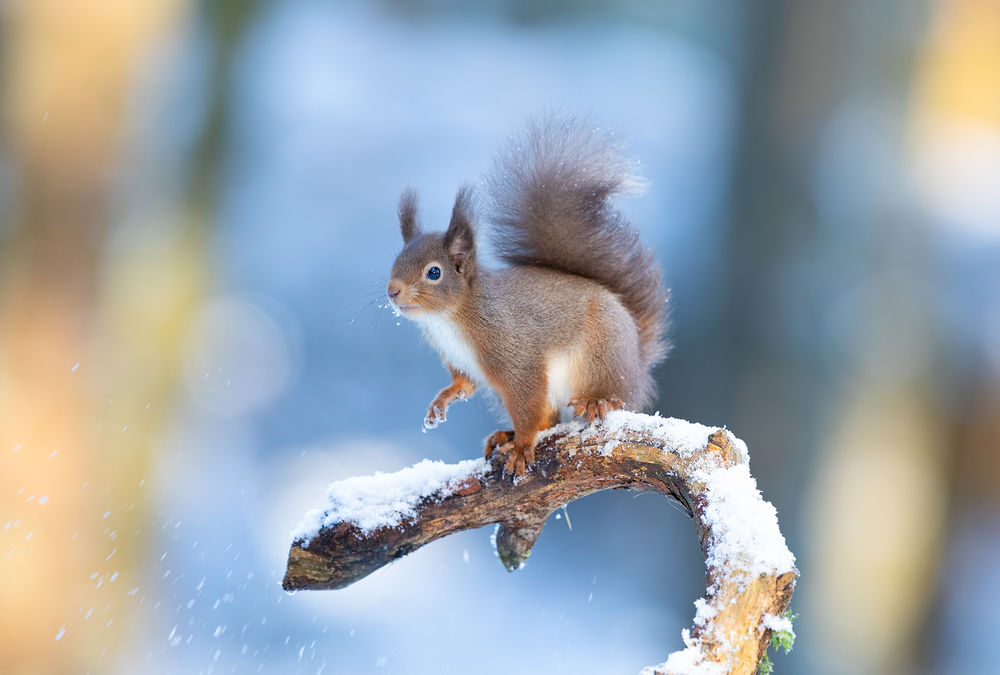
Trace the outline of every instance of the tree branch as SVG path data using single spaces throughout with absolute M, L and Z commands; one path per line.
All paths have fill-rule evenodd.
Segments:
M 513 571 L 527 558 L 548 516 L 562 505 L 598 491 L 615 488 L 657 492 L 679 503 L 695 522 L 707 566 L 707 598 L 698 601 L 694 629 L 683 633 L 686 648 L 671 655 L 665 663 L 644 670 L 643 674 L 688 672 L 715 663 L 725 672 L 754 674 L 771 638 L 771 631 L 765 624 L 788 608 L 798 571 L 779 531 L 773 507 L 762 499 L 749 472 L 749 458 L 743 443 L 726 432 L 678 420 L 615 411 L 603 425 L 587 428 L 578 423 L 558 426 L 539 440 L 535 463 L 524 478 L 514 483 L 502 474 L 503 459 L 470 461 L 457 465 L 423 463 L 395 474 L 352 479 L 331 485 L 328 506 L 309 513 L 294 535 L 283 585 L 286 590 L 343 588 L 423 545 L 454 532 L 499 523 L 496 545 L 502 563 Z

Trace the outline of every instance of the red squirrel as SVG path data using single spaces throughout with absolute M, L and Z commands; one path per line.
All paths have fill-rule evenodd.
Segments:
M 665 292 L 658 265 L 627 218 L 609 202 L 612 195 L 629 191 L 639 184 L 613 135 L 573 121 L 553 117 L 529 124 L 525 134 L 512 139 L 496 158 L 485 183 L 488 230 L 504 269 L 485 269 L 478 263 L 475 193 L 468 184 L 459 190 L 446 232 L 424 232 L 418 221 L 416 194 L 409 188 L 402 193 L 398 212 L 404 247 L 393 264 L 387 295 L 396 312 L 417 323 L 450 372 L 453 380 L 430 404 L 424 428 L 437 427 L 453 402 L 471 397 L 478 387 L 488 386 L 497 393 L 513 423 L 513 431 L 496 431 L 486 439 L 486 458 L 496 451 L 506 456 L 505 471 L 521 477 L 533 462 L 536 434 L 571 414 L 593 421 L 618 408 L 644 409 L 654 398 L 653 368 L 665 355 Z

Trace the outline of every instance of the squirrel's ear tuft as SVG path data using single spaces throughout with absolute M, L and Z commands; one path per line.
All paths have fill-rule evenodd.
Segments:
M 417 218 L 417 196 L 415 191 L 411 186 L 404 189 L 400 199 L 398 212 L 400 223 L 401 231 L 404 243 L 408 243 L 422 233 Z
M 473 188 L 469 185 L 465 185 L 459 190 L 453 209 L 451 221 L 444 237 L 444 244 L 456 267 L 461 273 L 467 266 L 474 261 L 475 245 L 475 236 L 473 226 L 474 215 L 473 196 Z

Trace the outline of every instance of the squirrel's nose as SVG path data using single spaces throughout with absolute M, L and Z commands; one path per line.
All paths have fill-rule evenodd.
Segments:
M 400 293 L 402 289 L 402 284 L 394 279 L 388 284 L 387 289 L 387 294 L 390 300 L 395 300 Z

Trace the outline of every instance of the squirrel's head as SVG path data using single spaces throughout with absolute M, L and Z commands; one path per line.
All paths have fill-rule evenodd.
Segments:
M 444 233 L 436 232 L 424 233 L 418 223 L 416 196 L 412 189 L 406 189 L 400 198 L 399 215 L 401 230 L 405 245 L 393 264 L 390 281 L 387 287 L 388 298 L 395 309 L 408 319 L 419 320 L 427 315 L 453 312 L 468 294 L 476 274 L 475 235 L 473 227 L 473 195 L 471 186 L 463 186 L 457 195 L 449 227 Z

